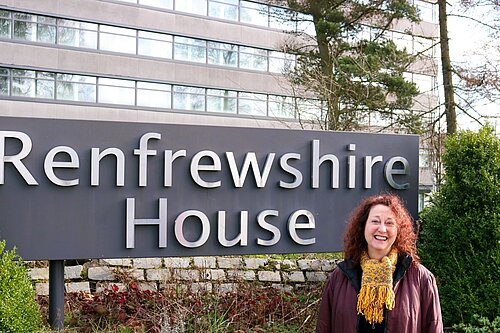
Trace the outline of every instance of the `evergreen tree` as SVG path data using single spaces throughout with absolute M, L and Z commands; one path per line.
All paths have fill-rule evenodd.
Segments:
M 314 27 L 314 31 L 299 31 L 290 32 L 295 36 L 283 45 L 284 51 L 298 55 L 296 66 L 289 72 L 289 80 L 299 89 L 301 94 L 315 97 L 320 101 L 325 113 L 316 115 L 318 121 L 328 130 L 357 130 L 370 114 L 389 123 L 393 127 L 400 127 L 412 132 L 419 132 L 422 114 L 416 114 L 412 111 L 413 99 L 419 92 L 415 84 L 406 80 L 402 75 L 416 58 L 404 50 L 398 48 L 388 34 L 389 28 L 398 22 L 418 22 L 417 10 L 405 0 L 375 1 L 353 0 L 286 0 L 269 2 L 289 8 L 285 15 L 282 10 L 274 14 L 279 19 L 285 21 L 296 21 L 299 26 L 308 19 Z M 367 37 L 362 33 L 371 30 Z

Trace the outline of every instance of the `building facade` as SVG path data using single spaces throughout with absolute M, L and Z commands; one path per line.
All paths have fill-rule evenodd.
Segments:
M 314 123 L 299 122 L 289 85 L 282 73 L 294 63 L 294 56 L 280 52 L 280 47 L 287 35 L 284 31 L 292 29 L 312 29 L 307 26 L 291 26 L 274 19 L 272 13 L 282 9 L 253 1 L 229 0 L 1 0 L 0 8 L 0 116 L 32 117 L 117 121 L 289 128 L 314 127 Z M 399 45 L 422 57 L 406 74 L 416 83 L 422 93 L 415 101 L 415 110 L 424 112 L 433 109 L 438 103 L 436 84 L 437 68 L 433 46 L 438 33 L 434 4 L 423 1 L 414 0 L 424 20 L 418 24 L 401 22 L 388 35 Z M 432 180 L 429 176 L 425 149 L 422 149 L 421 189 L 425 191 L 432 187 Z M 298 100 L 301 109 L 319 112 L 307 99 Z M 372 32 L 367 26 L 362 33 L 367 39 Z M 370 119 L 368 125 L 378 125 L 379 119 Z

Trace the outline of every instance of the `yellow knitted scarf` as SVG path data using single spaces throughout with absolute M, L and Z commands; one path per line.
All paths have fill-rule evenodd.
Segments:
M 358 296 L 357 309 L 357 313 L 364 315 L 366 319 L 370 324 L 381 323 L 383 320 L 384 305 L 388 310 L 392 310 L 395 304 L 395 296 L 392 285 L 393 280 L 392 276 L 395 269 L 398 255 L 396 248 L 393 248 L 389 254 L 380 260 L 370 259 L 365 251 L 361 257 L 362 279 L 360 292 Z

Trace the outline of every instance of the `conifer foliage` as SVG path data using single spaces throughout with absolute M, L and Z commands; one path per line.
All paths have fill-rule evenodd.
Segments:
M 412 132 L 418 132 L 421 128 L 421 116 L 412 111 L 413 99 L 419 92 L 415 84 L 402 75 L 416 59 L 416 55 L 411 55 L 412 51 L 397 46 L 392 39 L 391 28 L 399 22 L 414 23 L 419 21 L 416 8 L 405 0 L 375 1 L 353 0 L 270 0 L 269 2 L 289 8 L 287 12 L 280 11 L 274 14 L 276 20 L 296 24 L 298 29 L 289 33 L 295 36 L 282 45 L 283 51 L 298 55 L 295 65 L 288 73 L 288 79 L 296 89 L 294 91 L 317 98 L 323 113 L 307 114 L 307 108 L 301 107 L 297 110 L 299 118 L 307 118 L 315 120 L 326 130 L 355 130 L 366 124 L 369 117 L 389 126 Z

